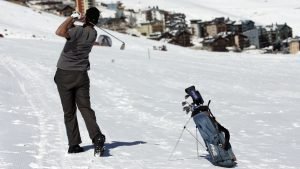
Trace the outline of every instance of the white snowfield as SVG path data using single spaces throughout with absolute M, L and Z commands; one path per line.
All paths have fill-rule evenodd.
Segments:
M 56 63 L 64 44 L 64 40 L 54 36 L 55 29 L 64 18 L 44 13 L 40 14 L 27 8 L 0 1 L 0 33 L 7 34 L 6 38 L 0 38 L 0 169 L 143 169 L 202 169 L 221 168 L 212 165 L 207 158 L 208 154 L 203 147 L 199 146 L 199 156 L 197 157 L 196 141 L 188 132 L 184 133 L 173 156 L 169 159 L 171 153 L 186 121 L 190 116 L 182 111 L 181 102 L 185 97 L 184 88 L 194 85 L 200 91 L 205 101 L 212 100 L 211 109 L 219 122 L 230 130 L 233 150 L 238 160 L 237 169 L 300 169 L 299 153 L 300 149 L 300 75 L 300 55 L 266 55 L 239 53 L 217 53 L 193 50 L 167 44 L 168 52 L 152 51 L 152 45 L 162 45 L 162 43 L 111 32 L 126 42 L 126 50 L 118 50 L 121 44 L 113 39 L 113 48 L 95 46 L 90 54 L 91 68 L 89 72 L 91 83 L 91 96 L 92 106 L 96 113 L 98 122 L 107 138 L 105 156 L 100 158 L 93 157 L 93 147 L 80 113 L 78 115 L 82 139 L 85 152 L 71 155 L 67 153 L 68 147 L 61 104 L 53 78 L 56 70 Z M 195 127 L 192 121 L 187 126 L 190 131 L 195 134 Z M 35 34 L 36 39 L 28 35 Z M 99 29 L 97 34 L 104 34 Z

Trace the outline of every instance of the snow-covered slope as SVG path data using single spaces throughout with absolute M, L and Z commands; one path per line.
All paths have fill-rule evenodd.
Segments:
M 151 0 L 144 1 L 140 0 L 122 0 L 125 6 L 129 8 L 142 9 L 149 7 L 158 6 L 163 9 L 178 12 L 182 12 L 186 14 L 188 18 L 186 19 L 195 19 L 210 20 L 216 17 L 229 17 L 235 20 L 246 19 L 250 19 L 256 22 L 257 25 L 268 25 L 274 23 L 282 24 L 286 23 L 292 27 L 294 31 L 295 35 L 300 35 L 300 22 L 293 22 L 297 20 L 300 13 L 300 4 L 299 0 L 290 0 L 286 1 L 278 0 L 215 0 Z M 113 2 L 110 0 L 104 0 L 104 2 Z
M 1 8 L 0 13 L 1 18 L 0 23 L 0 32 L 6 36 L 16 38 L 26 38 L 51 39 L 57 39 L 54 34 L 56 28 L 65 18 L 58 17 L 48 13 L 38 11 L 28 8 L 22 6 L 14 5 L 2 0 L 0 3 Z
M 26 31 L 31 34 L 38 32 L 46 37 L 41 40 L 23 37 L 19 34 L 13 38 L 0 38 L 0 168 L 8 169 L 23 168 L 68 168 L 139 169 L 178 169 L 219 168 L 212 165 L 206 158 L 207 152 L 200 146 L 200 157 L 196 156 L 197 152 L 194 138 L 185 132 L 173 157 L 168 161 L 170 154 L 185 123 L 189 116 L 182 112 L 181 103 L 185 94 L 183 90 L 191 85 L 196 85 L 206 101 L 212 99 L 211 109 L 220 122 L 231 131 L 231 142 L 239 163 L 236 168 L 255 169 L 265 168 L 280 169 L 296 169 L 300 167 L 298 156 L 300 148 L 300 136 L 298 132 L 300 125 L 299 105 L 300 97 L 300 57 L 288 55 L 261 55 L 222 53 L 215 53 L 192 50 L 170 45 L 167 52 L 153 51 L 152 46 L 161 43 L 140 38 L 131 37 L 115 33 L 119 37 L 127 43 L 124 51 L 119 50 L 120 45 L 117 41 L 113 41 L 113 48 L 94 47 L 90 56 L 92 66 L 90 73 L 92 106 L 95 110 L 98 121 L 107 138 L 106 146 L 108 150 L 103 158 L 94 158 L 92 145 L 79 111 L 78 113 L 82 139 L 86 152 L 74 155 L 67 154 L 67 141 L 63 119 L 63 114 L 58 94 L 53 79 L 56 63 L 64 44 L 64 39 L 53 41 L 53 32 L 63 19 L 49 14 L 36 15 L 34 11 L 5 2 L 0 0 L 0 5 L 5 10 L 0 12 L 1 16 L 13 10 L 20 14 L 15 16 L 10 20 L 0 16 L 0 32 L 4 29 Z M 33 16 L 35 20 L 29 20 L 22 25 L 18 25 L 12 20 L 21 20 L 23 15 Z M 42 23 L 46 19 L 50 20 L 46 26 L 40 27 L 32 23 Z M 192 121 L 187 127 L 194 133 L 195 129 Z M 104 33 L 98 30 L 99 35 Z

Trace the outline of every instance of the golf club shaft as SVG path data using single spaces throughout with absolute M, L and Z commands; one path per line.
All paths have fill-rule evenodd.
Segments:
M 124 44 L 126 42 L 124 42 L 118 38 L 108 32 L 102 28 L 97 26 L 97 27 L 111 36 L 118 40 Z
M 110 33 L 99 26 L 96 25 L 90 22 L 90 23 L 103 31 L 116 39 L 124 44 L 126 43 L 124 42 Z

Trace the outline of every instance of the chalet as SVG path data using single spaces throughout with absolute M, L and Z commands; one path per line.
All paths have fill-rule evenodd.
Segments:
M 191 20 L 192 31 L 194 36 L 201 38 L 209 36 L 213 37 L 220 33 L 221 32 L 232 32 L 240 34 L 243 32 L 254 28 L 254 22 L 250 20 L 238 21 L 238 22 L 230 20 L 229 18 L 219 17 L 220 18 L 216 18 L 210 21 L 206 21 L 202 22 L 201 20 Z
M 224 38 L 228 40 L 227 42 L 227 46 L 235 46 L 235 34 L 232 32 L 221 32 L 219 33 L 215 36 L 211 38 L 218 39 L 216 38 L 220 37 Z
M 248 37 L 242 34 L 235 34 L 234 37 L 234 43 L 237 48 L 241 50 L 243 50 L 245 48 L 250 46 L 250 43 Z
M 241 27 L 242 29 L 240 33 L 250 30 L 254 29 L 255 27 L 255 22 L 251 20 L 242 20 L 241 23 Z
M 297 54 L 299 52 L 299 48 L 300 44 L 299 46 L 299 40 L 293 40 L 295 41 L 291 41 L 289 44 L 289 53 L 292 54 Z
M 226 22 L 226 28 L 228 32 L 232 32 L 239 33 L 241 32 L 241 23 L 239 22 L 233 21 L 228 18 L 227 17 L 225 24 Z
M 198 36 L 199 38 L 203 38 L 208 36 L 208 34 L 206 30 L 206 26 L 211 22 L 209 21 L 201 21 L 199 22 L 198 23 L 198 30 L 199 28 Z
M 200 22 L 201 24 L 202 20 L 190 20 L 192 31 L 192 35 L 193 35 L 199 38 L 201 37 L 201 31 Z
M 186 23 L 185 17 L 186 18 L 185 14 L 181 13 L 172 13 L 174 14 L 169 14 L 166 19 L 166 30 L 169 31 L 180 30 L 180 31 L 184 30 L 188 28 L 188 25 Z
M 189 31 L 185 30 L 179 30 L 175 31 L 172 31 L 171 33 L 173 36 L 172 40 L 168 43 L 170 43 L 178 45 L 185 47 L 192 46 L 191 41 L 191 33 Z
M 211 22 L 207 23 L 205 27 L 207 35 L 208 36 L 212 36 L 212 37 L 217 35 L 218 33 L 222 32 L 226 32 L 227 30 L 227 29 L 224 17 L 220 17 L 222 18 L 216 18 Z
M 146 21 L 156 21 L 156 20 L 160 21 L 164 21 L 166 19 L 165 16 L 165 15 L 167 12 L 158 8 L 158 6 L 154 7 L 153 7 L 143 11 L 143 12 L 145 16 Z
M 144 10 L 140 10 L 136 13 L 137 21 L 138 23 L 153 22 L 159 21 L 164 22 L 166 21 L 166 17 L 167 17 L 169 12 L 168 12 L 164 10 L 159 9 L 159 7 L 157 6 L 155 7 L 150 7 Z
M 282 41 L 282 50 L 284 53 L 297 54 L 299 52 L 300 48 L 300 38 L 289 38 L 287 39 Z
M 137 29 L 142 35 L 147 36 L 148 36 L 153 33 L 160 32 L 160 33 L 164 32 L 164 26 L 163 22 L 157 21 L 155 22 L 141 23 L 140 26 L 139 25 Z
M 225 38 L 229 41 L 227 41 L 227 45 L 228 47 L 233 46 L 239 49 L 239 50 L 243 50 L 245 47 L 249 47 L 250 45 L 248 37 L 242 34 L 231 32 L 221 32 L 223 33 L 219 33 L 218 36 L 222 36 L 220 37 Z
M 289 27 L 286 23 L 281 25 L 277 24 L 267 25 L 266 28 L 267 33 L 268 37 L 268 40 L 270 44 L 280 43 L 283 40 L 293 36 L 292 31 L 292 29 L 293 28 Z
M 128 24 L 128 27 L 132 28 L 136 28 L 138 26 L 137 21 L 137 12 L 133 9 L 125 9 L 124 12 L 125 17 Z
M 241 33 L 243 32 L 242 26 L 242 22 L 240 21 L 236 21 L 232 26 L 232 31 L 231 29 L 232 32 Z
M 166 17 L 168 16 L 168 12 L 160 9 L 156 6 L 157 7 L 149 7 L 149 8 L 145 10 L 141 10 L 137 12 L 133 12 L 127 11 L 126 13 L 131 12 L 125 16 L 129 19 L 129 21 L 131 26 L 137 25 L 137 30 L 142 34 L 146 36 L 148 36 L 153 33 L 159 32 L 161 33 L 165 32 L 166 27 L 165 25 Z
M 161 35 L 160 39 L 166 39 L 168 42 L 169 43 L 185 47 L 188 47 L 194 45 L 191 42 L 191 36 L 192 34 L 187 30 L 173 30 L 175 31 L 166 32 Z
M 228 41 L 230 41 L 226 38 L 224 38 L 220 36 L 216 38 L 208 38 L 204 39 L 203 44 L 204 49 L 211 51 L 225 52 L 228 51 L 226 48 L 228 45 Z

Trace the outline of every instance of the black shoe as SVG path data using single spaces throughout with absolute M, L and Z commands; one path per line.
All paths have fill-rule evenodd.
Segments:
M 84 149 L 78 145 L 72 145 L 74 146 L 69 146 L 68 153 L 79 153 L 84 151 Z
M 94 156 L 98 156 L 98 157 L 103 155 L 105 149 L 104 147 L 105 139 L 105 135 L 101 134 L 97 135 L 93 140 L 94 146 Z

